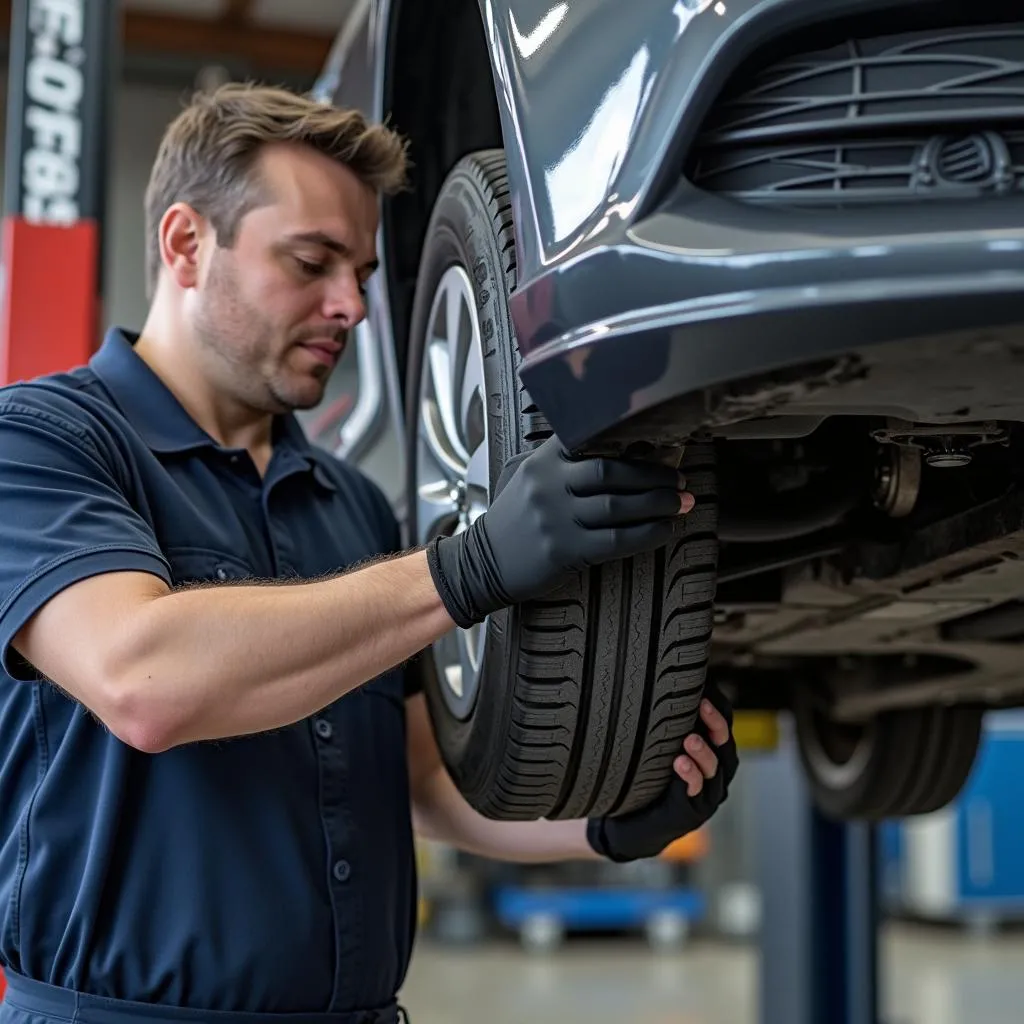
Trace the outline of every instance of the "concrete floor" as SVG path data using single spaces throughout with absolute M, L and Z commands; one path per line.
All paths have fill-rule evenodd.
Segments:
M 730 944 L 695 942 L 678 954 L 654 954 L 641 942 L 574 938 L 554 954 L 542 956 L 524 954 L 515 942 L 495 943 L 467 950 L 420 943 L 402 998 L 414 1024 L 624 1024 L 760 1024 L 757 1012 L 757 950 Z M 888 928 L 884 937 L 884 1024 L 1018 1024 L 1024 1017 L 1024 937 L 1018 934 L 983 940 L 969 938 L 961 931 L 899 926 Z

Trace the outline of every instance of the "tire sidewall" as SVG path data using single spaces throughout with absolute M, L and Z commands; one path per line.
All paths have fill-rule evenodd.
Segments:
M 416 543 L 416 470 L 421 382 L 430 310 L 440 279 L 456 264 L 465 269 L 473 288 L 483 353 L 484 402 L 489 453 L 489 503 L 504 463 L 523 449 L 515 358 L 516 346 L 506 298 L 512 285 L 502 266 L 496 233 L 484 212 L 488 200 L 472 177 L 459 167 L 450 176 L 433 211 L 422 254 L 411 321 L 406 404 L 407 444 L 407 489 L 410 526 Z M 465 720 L 454 717 L 445 701 L 430 649 L 422 652 L 425 692 L 439 745 L 457 785 L 471 797 L 488 790 L 501 763 L 497 757 L 511 724 L 512 685 L 519 634 L 519 609 L 505 609 L 490 615 L 485 635 L 483 669 L 474 704 Z

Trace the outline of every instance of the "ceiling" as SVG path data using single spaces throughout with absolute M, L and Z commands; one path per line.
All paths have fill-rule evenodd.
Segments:
M 183 61 L 190 65 L 223 65 L 232 75 L 313 77 L 320 70 L 347 15 L 358 0 L 118 0 L 122 19 L 124 55 L 136 69 L 141 61 Z M 4 26 L 9 25 L 11 0 L 0 0 L 0 17 Z

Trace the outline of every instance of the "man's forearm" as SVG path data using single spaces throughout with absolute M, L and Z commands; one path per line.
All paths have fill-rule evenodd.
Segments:
M 478 816 L 479 820 L 448 838 L 438 837 L 440 841 L 446 841 L 469 853 L 495 860 L 526 864 L 555 863 L 572 860 L 594 860 L 598 857 L 586 841 L 586 822 L 582 820 L 498 822 Z
M 408 659 L 453 627 L 430 576 L 424 552 L 420 551 L 375 563 L 334 579 L 300 584 L 219 586 L 171 592 L 148 603 L 134 622 L 117 673 L 145 721 L 154 723 L 155 737 L 146 745 L 157 749 L 197 740 L 247 734 L 289 725 L 313 713 L 367 681 Z
M 458 791 L 447 772 L 441 767 L 420 787 L 413 805 L 414 823 L 420 836 L 447 844 L 469 853 L 497 860 L 525 863 L 547 863 L 571 860 L 593 860 L 598 858 L 586 839 L 586 822 L 581 820 L 504 822 L 489 820 L 474 810 Z

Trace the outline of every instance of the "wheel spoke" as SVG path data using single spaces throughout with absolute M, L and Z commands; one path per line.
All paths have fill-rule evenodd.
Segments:
M 464 680 L 464 670 L 460 659 L 459 663 L 445 665 L 443 670 L 445 682 L 457 697 L 461 698 L 464 693 L 463 678 Z
M 461 445 L 465 446 L 461 420 L 461 382 L 464 372 L 466 357 L 466 346 L 462 341 L 468 334 L 466 319 L 468 312 L 459 277 L 454 273 L 448 280 L 445 298 L 445 312 L 447 349 L 449 365 L 449 386 L 452 399 L 453 425 Z
M 454 401 L 455 393 L 452 388 L 452 369 L 449 344 L 443 337 L 431 341 L 429 352 L 430 372 L 437 409 L 444 432 L 443 441 L 456 460 L 463 465 L 468 461 L 468 455 L 459 437 Z
M 464 630 L 460 630 L 458 636 L 459 656 L 462 678 L 466 680 L 474 678 L 479 671 L 480 662 L 482 630 L 477 624 Z
M 459 425 L 466 448 L 471 451 L 484 440 L 486 408 L 484 390 L 482 356 L 478 328 L 473 320 L 470 327 L 470 337 L 467 342 L 467 351 L 459 394 Z
M 465 470 L 465 479 L 467 491 L 467 496 L 471 502 L 482 502 L 486 508 L 489 492 L 489 461 L 487 449 L 484 443 L 480 443 L 470 457 Z
M 453 486 L 444 480 L 421 485 L 417 492 L 417 522 L 422 543 L 439 533 L 451 533 L 458 516 L 458 505 L 453 493 Z
M 478 673 L 481 671 L 483 665 L 486 635 L 486 629 L 482 626 L 478 625 L 473 627 L 470 633 L 470 638 L 472 642 L 473 659 L 473 663 Z
M 425 401 L 422 406 L 421 427 L 420 435 L 425 443 L 421 448 L 425 449 L 432 463 L 432 468 L 435 473 L 440 473 L 450 482 L 462 478 L 466 470 L 466 463 L 451 450 L 441 414 L 436 402 Z

